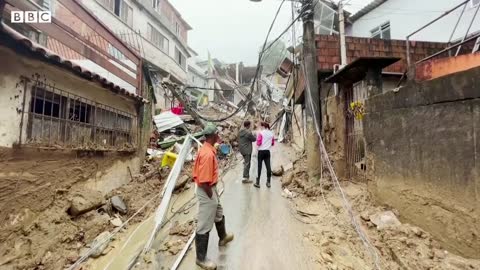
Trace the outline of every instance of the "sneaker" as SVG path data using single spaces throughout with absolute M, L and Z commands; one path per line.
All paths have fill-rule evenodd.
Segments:
M 269 189 L 271 186 L 270 181 L 269 183 L 268 181 L 266 185 Z
M 243 184 L 249 184 L 253 183 L 253 181 L 247 178 L 244 178 L 242 181 Z
M 256 184 L 255 182 L 254 187 L 259 188 L 260 188 L 260 186 L 257 182 Z

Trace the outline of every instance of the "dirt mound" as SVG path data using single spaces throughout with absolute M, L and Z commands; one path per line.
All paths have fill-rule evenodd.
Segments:
M 114 212 L 105 205 L 99 208 L 95 207 L 91 210 L 74 217 L 68 213 L 73 195 L 85 192 L 83 184 L 88 178 L 94 178 L 98 171 L 111 165 L 120 157 L 96 156 L 82 157 L 70 154 L 40 155 L 36 152 L 30 153 L 13 153 L 1 154 L 2 160 L 0 164 L 0 219 L 0 269 L 61 269 L 77 260 L 82 250 L 86 248 L 99 234 L 105 231 L 112 231 L 115 227 L 110 221 L 113 217 Z M 161 190 L 163 179 L 159 173 L 154 173 L 150 178 L 139 181 L 135 180 L 105 196 L 108 200 L 113 194 L 122 196 L 129 207 L 126 215 L 119 217 L 124 221 L 127 216 L 135 212 L 154 194 L 158 194 Z M 142 213 L 131 222 L 131 224 L 143 220 Z M 158 163 L 153 166 L 158 168 Z
M 384 269 L 434 269 L 438 270 L 457 269 L 480 269 L 480 261 L 466 259 L 449 253 L 428 233 L 417 227 L 399 222 L 392 222 L 384 226 L 377 226 L 378 216 L 387 213 L 401 219 L 401 214 L 394 209 L 376 206 L 368 193 L 366 185 L 348 182 L 341 182 L 345 194 L 348 199 L 360 228 L 368 237 L 370 242 L 379 256 L 379 265 Z M 284 178 L 287 187 L 297 193 L 296 197 L 291 201 L 294 214 L 298 216 L 300 221 L 310 224 L 315 228 L 303 235 L 318 247 L 319 258 L 317 262 L 325 269 L 374 269 L 373 255 L 361 240 L 353 226 L 350 214 L 346 211 L 343 199 L 339 192 L 328 178 L 322 180 L 323 188 L 317 187 L 316 191 L 325 192 L 317 196 L 312 196 L 311 187 L 297 182 L 305 181 L 306 175 L 301 171 L 293 170 L 293 177 L 287 174 Z

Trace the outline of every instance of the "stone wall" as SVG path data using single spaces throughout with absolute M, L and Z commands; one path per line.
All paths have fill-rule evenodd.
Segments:
M 402 221 L 415 224 L 432 233 L 448 250 L 469 257 L 480 258 L 480 145 L 478 141 L 480 136 L 480 67 L 422 83 L 410 82 L 397 92 L 390 91 L 370 98 L 366 103 L 367 114 L 364 121 L 364 128 L 367 145 L 369 184 L 369 188 L 379 202 L 398 209 L 401 214 Z

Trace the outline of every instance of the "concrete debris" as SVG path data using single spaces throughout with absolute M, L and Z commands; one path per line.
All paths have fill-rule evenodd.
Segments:
M 101 192 L 92 190 L 86 190 L 83 192 L 74 194 L 70 200 L 71 204 L 68 210 L 68 213 L 73 216 L 77 216 L 85 213 L 97 208 L 101 206 L 105 203 L 103 194 Z
M 397 226 L 401 225 L 401 222 L 400 222 L 392 211 L 386 211 L 384 212 L 378 213 L 374 215 L 370 216 L 370 218 L 371 222 L 377 226 L 377 229 L 381 230 L 392 226 Z
M 184 175 L 178 179 L 175 186 L 174 191 L 177 191 L 184 188 L 186 185 L 191 179 L 189 175 Z
M 295 196 L 295 194 L 286 188 L 285 188 L 282 193 L 282 196 L 286 198 L 294 198 Z
M 294 165 L 293 164 L 291 161 L 290 163 L 289 163 L 284 166 L 283 167 L 284 171 L 286 172 L 292 170 Z
M 275 176 L 282 176 L 284 174 L 284 170 L 283 166 L 278 167 L 280 168 L 275 168 L 272 170 L 272 174 Z
M 116 217 L 112 219 L 111 218 L 110 222 L 113 226 L 118 227 L 119 227 L 123 224 L 122 220 L 118 217 Z
M 120 213 L 122 214 L 126 214 L 128 210 L 128 209 L 125 203 L 121 197 L 117 195 L 111 198 L 111 201 L 112 207 Z
M 100 244 L 100 243 L 104 243 L 99 246 L 94 251 L 91 255 L 91 257 L 96 258 L 100 257 L 104 252 L 107 248 L 111 240 L 107 240 L 110 235 L 110 232 L 108 231 L 104 231 L 106 232 L 103 232 L 96 237 L 91 244 L 90 247 L 94 247 Z

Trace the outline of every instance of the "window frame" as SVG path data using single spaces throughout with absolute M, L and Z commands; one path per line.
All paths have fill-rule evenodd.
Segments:
M 133 8 L 123 0 L 121 1 L 120 2 L 120 15 L 118 16 L 122 21 L 128 25 L 128 26 L 133 27 Z M 123 13 L 127 11 L 127 15 Z
M 161 13 L 161 0 L 152 0 L 152 6 L 155 11 L 159 13 Z
M 162 51 L 168 54 L 169 54 L 169 40 L 156 28 L 151 24 L 149 22 L 147 25 L 147 38 L 151 43 Z M 158 36 L 159 40 L 158 44 L 155 40 L 153 35 L 154 33 Z
M 390 21 L 386 21 L 388 22 L 383 23 L 376 27 L 371 30 L 370 29 L 371 38 L 379 39 L 383 39 L 390 40 L 391 38 L 391 26 Z M 385 37 L 385 32 L 386 34 L 388 30 L 388 38 Z M 380 35 L 379 36 L 379 37 L 376 36 Z

